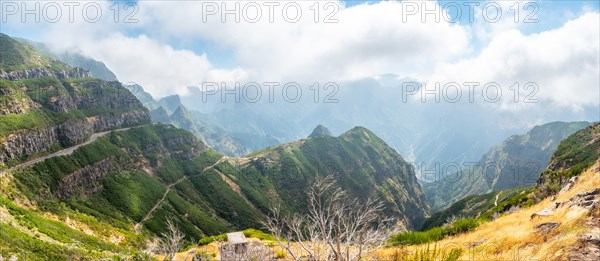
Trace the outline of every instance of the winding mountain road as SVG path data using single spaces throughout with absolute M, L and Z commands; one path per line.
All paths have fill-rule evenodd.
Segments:
M 91 134 L 93 135 L 88 140 L 84 142 L 65 149 L 58 151 L 48 155 L 31 160 L 2 171 L 0 171 L 0 177 L 8 173 L 20 168 L 24 168 L 46 160 L 54 157 L 61 156 L 70 155 L 77 149 L 83 146 L 90 144 L 94 142 L 99 138 L 104 136 L 114 131 L 117 132 L 121 131 L 125 131 L 130 129 L 133 127 L 128 127 L 130 128 L 125 128 L 108 131 Z

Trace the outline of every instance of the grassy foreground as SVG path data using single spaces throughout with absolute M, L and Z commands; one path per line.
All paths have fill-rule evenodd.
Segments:
M 510 213 L 501 216 L 493 221 L 482 224 L 472 231 L 466 233 L 448 237 L 437 242 L 398 247 L 391 247 L 380 250 L 374 254 L 374 258 L 384 260 L 454 260 L 480 260 L 567 260 L 577 241 L 579 235 L 592 232 L 594 228 L 588 224 L 591 218 L 596 219 L 600 218 L 598 209 L 591 211 L 578 207 L 560 207 L 550 216 L 542 216 L 531 219 L 531 215 L 551 206 L 557 202 L 567 201 L 576 195 L 600 187 L 600 173 L 598 169 L 600 162 L 596 164 L 582 173 L 577 183 L 568 191 L 558 194 L 555 201 L 547 198 L 535 205 Z M 536 226 L 547 222 L 560 222 L 560 226 L 547 234 L 541 233 L 535 229 Z M 462 253 L 458 257 L 451 255 L 452 251 Z M 430 255 L 423 255 L 424 251 Z

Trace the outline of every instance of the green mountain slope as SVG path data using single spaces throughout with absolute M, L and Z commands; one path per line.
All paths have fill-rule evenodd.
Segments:
M 553 154 L 547 169 L 541 174 L 536 185 L 539 191 L 537 196 L 542 197 L 555 194 L 567 183 L 569 179 L 580 174 L 584 170 L 593 165 L 600 157 L 600 123 L 597 122 L 570 136 L 561 143 Z
M 469 195 L 482 194 L 497 190 L 512 189 L 520 186 L 527 187 L 535 184 L 541 172 L 545 169 L 552 154 L 562 139 L 590 124 L 586 122 L 575 122 L 571 123 L 553 122 L 535 127 L 524 135 L 511 136 L 500 145 L 492 148 L 472 167 L 465 168 L 460 172 L 448 175 L 439 181 L 423 184 L 423 188 L 428 199 L 432 203 L 434 210 L 440 210 Z
M 527 189 L 522 187 L 509 190 L 496 191 L 481 195 L 470 195 L 456 202 L 442 211 L 432 214 L 423 224 L 420 230 L 427 230 L 435 227 L 439 227 L 458 219 L 471 218 L 477 218 L 481 216 L 498 205 L 502 205 L 505 201 L 519 194 L 527 191 Z
M 472 195 L 460 200 L 444 210 L 431 215 L 423 224 L 422 231 L 445 224 L 449 220 L 457 217 L 464 218 L 471 218 L 480 217 L 496 213 L 502 213 L 515 208 L 528 206 L 549 196 L 554 195 L 567 185 L 570 179 L 577 176 L 583 171 L 590 167 L 600 159 L 600 123 L 594 123 L 562 140 L 552 155 L 547 169 L 542 172 L 535 185 L 527 188 L 520 187 L 508 190 L 500 190 L 481 195 Z
M 91 144 L 81 147 L 71 155 L 52 158 L 28 168 L 11 172 L 11 180 L 3 189 L 4 204 L 0 207 L 8 210 L 21 226 L 27 226 L 32 220 L 28 217 L 21 218 L 13 208 L 31 212 L 33 216 L 55 215 L 63 224 L 67 218 L 90 229 L 94 240 L 102 243 L 102 247 L 89 244 L 71 235 L 80 232 L 68 230 L 64 240 L 44 230 L 44 220 L 32 225 L 51 240 L 40 240 L 39 244 L 54 241 L 80 246 L 81 250 L 101 251 L 107 248 L 121 254 L 127 253 L 126 249 L 142 249 L 146 239 L 164 232 L 166 219 L 173 219 L 185 235 L 188 242 L 194 242 L 200 237 L 248 227 L 259 227 L 263 215 L 253 207 L 220 176 L 219 168 L 230 168 L 221 155 L 211 150 L 189 133 L 171 126 L 161 125 L 147 125 L 120 132 L 113 132 Z M 26 206 L 14 206 L 13 202 L 31 202 Z M 0 244 L 0 249 L 6 248 L 11 249 L 10 245 Z M 119 239 L 115 243 L 110 241 L 110 237 Z M 28 252 L 32 250 L 25 247 L 21 251 Z
M 16 40 L 4 34 L 0 33 L 0 58 L 0 71 L 7 72 L 20 70 L 43 69 L 43 68 L 56 70 L 65 69 L 69 66 L 66 65 L 38 52 L 33 46 L 27 44 L 23 44 Z
M 39 239 L 27 237 L 27 229 L 11 231 L 21 235 L 8 243 L 18 239 L 18 244 L 25 245 L 21 250 L 29 254 L 34 245 L 52 244 L 54 248 L 63 249 L 50 242 L 56 241 L 79 246 L 74 250 L 88 250 L 98 254 L 103 251 L 124 254 L 133 249 L 141 249 L 147 239 L 164 232 L 166 219 L 174 219 L 185 234 L 188 241 L 193 242 L 203 236 L 252 227 L 261 227 L 260 222 L 274 202 L 281 202 L 286 211 L 305 211 L 304 191 L 315 176 L 331 173 L 339 180 L 340 186 L 349 190 L 353 196 L 364 198 L 374 193 L 386 203 L 386 213 L 403 220 L 411 227 L 418 227 L 428 212 L 428 207 L 411 168 L 395 151 L 366 129 L 356 128 L 337 138 L 331 137 L 313 138 L 279 146 L 259 153 L 253 158 L 228 159 L 208 148 L 190 133 L 171 126 L 158 124 L 141 126 L 124 131 L 114 132 L 78 149 L 71 155 L 56 157 L 30 167 L 11 172 L 2 188 L 0 211 L 6 210 L 19 226 L 27 227 L 35 216 L 41 221 L 33 224 L 43 236 Z M 71 222 L 87 228 L 94 236 L 73 237 L 82 233 L 77 229 L 68 229 L 64 239 L 46 229 L 47 216 L 56 216 L 60 224 Z M 115 237 L 120 238 L 116 244 L 108 239 Z M 0 249 L 11 248 L 0 243 Z M 60 251 L 44 253 L 59 255 Z M 23 218 L 21 212 L 31 213 Z M 28 202 L 25 206 L 14 202 Z M 28 240 L 34 240 L 30 247 Z
M 308 137 L 311 138 L 316 137 L 333 136 L 329 129 L 322 125 L 318 125 L 312 132 Z
M 249 155 L 253 161 L 244 165 L 243 171 L 249 173 L 242 176 L 239 184 L 243 188 L 261 188 L 267 191 L 275 191 L 284 202 L 302 202 L 304 195 L 304 189 L 315 175 L 322 175 L 333 174 L 343 188 L 361 198 L 365 198 L 371 194 L 377 195 L 386 204 L 386 212 L 390 215 L 406 221 L 409 227 L 416 228 L 429 213 L 429 207 L 416 180 L 413 168 L 393 149 L 366 128 L 357 127 L 337 137 L 324 136 L 306 139 L 291 143 L 281 145 Z M 265 170 L 269 173 L 270 183 L 257 182 L 247 179 L 253 176 L 260 177 L 260 170 Z M 263 199 L 257 198 L 257 204 L 266 208 L 266 199 L 262 195 Z

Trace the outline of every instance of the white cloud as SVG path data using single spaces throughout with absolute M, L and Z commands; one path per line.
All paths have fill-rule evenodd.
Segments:
M 347 8 L 338 2 L 339 9 L 333 17 L 340 22 L 330 24 L 322 22 L 328 12 L 321 10 L 319 23 L 313 22 L 314 14 L 310 8 L 315 2 L 307 1 L 298 2 L 302 7 L 302 19 L 295 24 L 284 21 L 280 8 L 275 8 L 274 23 L 270 23 L 263 5 L 263 18 L 257 23 L 246 23 L 242 16 L 240 24 L 233 22 L 233 16 L 228 16 L 228 22 L 223 23 L 219 15 L 209 16 L 208 23 L 202 23 L 203 5 L 198 2 L 186 2 L 176 5 L 168 5 L 163 2 L 151 1 L 140 3 L 140 9 L 143 13 L 141 19 L 144 23 L 164 29 L 161 33 L 173 37 L 185 37 L 196 36 L 208 41 L 226 46 L 234 50 L 239 65 L 252 71 L 253 77 L 263 80 L 294 80 L 337 81 L 360 78 L 374 75 L 384 72 L 398 72 L 409 66 L 414 67 L 458 56 L 468 48 L 468 35 L 463 27 L 442 21 L 438 23 L 431 19 L 421 22 L 420 12 L 403 21 L 403 14 L 406 8 L 404 3 L 391 1 L 359 5 Z M 437 2 L 427 1 L 426 6 L 435 7 Z M 241 8 L 248 2 L 241 2 Z M 231 8 L 234 3 L 228 2 Z
M 520 102 L 516 104 L 511 100 L 514 96 L 509 87 L 516 82 L 523 84 L 529 82 L 533 82 L 539 85 L 539 93 L 535 95 L 548 110 L 552 108 L 567 108 L 576 113 L 584 107 L 598 108 L 600 63 L 598 59 L 600 42 L 600 17 L 598 13 L 588 13 L 566 23 L 562 27 L 552 30 L 530 35 L 524 35 L 516 29 L 510 29 L 496 34 L 485 48 L 477 56 L 452 63 L 440 63 L 433 74 L 420 76 L 431 82 L 478 82 L 482 83 L 497 82 L 503 87 L 503 103 L 499 104 L 501 109 L 512 110 L 524 107 L 540 106 L 540 104 L 525 104 Z M 521 101 L 525 95 L 529 93 L 522 90 L 520 94 Z
M 202 22 L 203 7 L 201 2 L 183 1 L 172 3 L 164 1 L 138 1 L 139 11 L 134 17 L 140 22 L 133 24 L 115 23 L 111 7 L 114 3 L 101 0 L 102 20 L 92 24 L 77 16 L 73 24 L 63 18 L 59 23 L 29 23 L 30 28 L 42 28 L 43 33 L 39 40 L 46 41 L 62 49 L 79 49 L 86 54 L 106 63 L 121 81 L 140 83 L 156 97 L 174 93 L 184 94 L 188 85 L 198 85 L 205 81 L 224 81 L 229 82 L 248 79 L 257 81 L 341 81 L 366 77 L 386 72 L 401 72 L 408 68 L 427 68 L 436 61 L 459 57 L 468 47 L 468 33 L 462 26 L 430 20 L 422 24 L 419 12 L 403 22 L 404 3 L 394 1 L 365 4 L 346 8 L 341 2 L 337 3 L 334 18 L 338 23 L 323 23 L 325 16 L 335 9 L 331 7 L 326 9 L 320 1 L 319 23 L 313 21 L 315 15 L 310 8 L 315 2 L 299 0 L 302 10 L 302 17 L 298 23 L 285 22 L 281 7 L 288 1 L 280 1 L 273 16 L 275 22 L 270 24 L 264 3 L 259 1 L 264 17 L 257 23 L 248 23 L 242 18 L 240 23 L 232 22 L 233 16 L 228 16 L 228 21 L 223 23 L 218 15 L 211 16 L 207 23 Z M 178 50 L 171 45 L 179 41 L 200 41 L 231 49 L 236 61 L 236 68 L 215 68 L 204 53 L 199 54 L 186 50 Z M 435 1 L 425 1 L 429 8 L 438 6 Z M 127 13 L 121 11 L 119 20 L 123 17 Z M 132 29 L 140 35 L 131 34 Z M 234 3 L 226 1 L 230 7 Z M 249 2 L 239 2 L 243 6 Z
M 115 34 L 94 42 L 79 43 L 79 47 L 87 54 L 106 63 L 109 68 L 117 73 L 121 81 L 138 83 L 154 95 L 159 97 L 175 93 L 184 94 L 189 86 L 199 86 L 206 81 L 228 81 L 243 80 L 245 73 L 241 69 L 229 70 L 215 69 L 206 58 L 206 54 L 199 55 L 187 50 L 177 50 L 167 45 L 161 44 L 143 35 L 136 37 L 126 37 L 120 34 Z

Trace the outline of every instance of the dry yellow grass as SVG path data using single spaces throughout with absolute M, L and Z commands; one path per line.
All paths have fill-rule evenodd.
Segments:
M 548 198 L 533 206 L 500 217 L 494 221 L 485 223 L 469 233 L 447 238 L 434 244 L 438 251 L 442 249 L 449 250 L 459 248 L 463 250 L 460 260 L 566 260 L 568 251 L 575 243 L 579 234 L 589 232 L 592 228 L 585 224 L 589 211 L 583 208 L 563 206 L 554 211 L 554 215 L 538 217 L 530 219 L 531 215 L 555 204 Z M 600 187 L 600 172 L 595 171 L 600 164 L 596 163 L 593 167 L 581 174 L 577 183 L 569 190 L 556 196 L 556 203 L 568 200 L 577 194 Z M 419 249 L 425 249 L 428 245 L 419 245 L 401 248 L 391 248 L 383 249 L 374 254 L 374 258 L 391 260 L 400 251 L 406 251 L 410 254 L 417 253 Z M 544 236 L 535 230 L 535 226 L 552 221 L 562 223 L 557 229 Z

